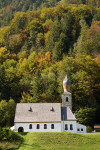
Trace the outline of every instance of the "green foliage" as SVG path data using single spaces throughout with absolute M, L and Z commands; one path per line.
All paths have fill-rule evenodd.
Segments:
M 57 67 L 55 64 L 51 69 L 49 73 L 48 72 L 47 81 L 47 86 L 45 91 L 47 96 L 48 101 L 52 102 L 56 101 L 55 100 L 59 102 L 60 96 L 59 97 L 59 92 L 58 87 L 59 89 L 58 75 Z
M 78 111 L 76 111 L 76 117 L 78 122 L 87 126 L 93 126 L 95 121 L 95 113 L 96 109 L 90 108 L 82 108 Z
M 0 103 L 0 127 L 8 126 L 12 126 L 14 121 L 15 109 L 15 105 L 16 107 L 14 100 L 10 99 L 7 103 L 5 100 L 2 100 Z
M 16 133 L 12 131 L 8 128 L 0 128 L 0 150 L 9 150 L 18 148 L 21 143 L 23 139 L 23 137 L 17 133 Z
M 88 126 L 86 127 L 87 129 L 87 133 L 91 133 L 93 131 L 92 127 Z
M 12 142 L 17 141 L 15 142 L 22 140 L 22 138 L 19 134 L 14 132 L 15 131 L 12 131 L 8 128 L 0 128 L 0 141 L 3 141 L 1 142 L 5 141 Z
M 31 102 L 38 102 L 40 99 L 40 97 L 42 93 L 42 81 L 41 74 L 39 70 L 37 70 L 35 74 L 35 76 L 32 81 L 31 84 L 31 93 L 33 96 L 33 97 Z
M 6 100 L 2 103 L 5 107 L 4 109 L 9 113 L 7 109 L 8 105 L 7 101 L 11 98 L 16 102 L 60 102 L 61 96 L 63 92 L 62 84 L 62 80 L 63 80 L 67 70 L 67 73 L 71 83 L 72 103 L 74 111 L 78 111 L 81 108 L 96 108 L 96 113 L 95 118 L 98 123 L 98 114 L 100 114 L 99 104 L 100 105 L 99 99 L 100 99 L 99 93 L 100 87 L 99 83 L 100 77 L 99 78 L 100 66 L 99 60 L 100 38 L 100 9 L 96 7 L 98 5 L 99 8 L 99 1 L 95 1 L 95 8 L 93 5 L 94 1 L 77 1 L 65 0 L 60 3 L 56 5 L 58 1 L 54 1 L 46 0 L 48 1 L 37 0 L 39 1 L 32 0 L 20 1 L 16 0 L 16 2 L 12 0 L 6 3 L 0 0 L 0 7 L 2 7 L 0 10 L 0 26 L 4 26 L 0 30 L 0 101 L 4 99 Z M 2 126 L 6 126 L 13 123 L 13 119 L 7 118 L 8 115 L 4 113 L 3 111 L 0 115 L 4 114 L 4 117 L 0 117 L 3 123 Z M 41 9 L 36 10 L 43 2 L 45 2 L 44 7 L 42 4 Z M 5 24 L 6 26 L 11 19 L 10 25 L 4 27 Z M 21 9 L 24 12 L 20 12 Z M 15 17 L 12 19 L 13 15 Z M 4 119 L 6 121 L 4 124 Z M 49 7 L 54 6 L 56 7 Z M 31 10 L 33 11 L 26 11 Z M 13 107 L 12 110 L 13 113 Z

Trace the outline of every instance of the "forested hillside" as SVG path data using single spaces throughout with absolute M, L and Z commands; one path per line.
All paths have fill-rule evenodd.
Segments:
M 43 7 L 48 7 L 46 8 L 56 6 L 56 4 L 57 4 L 59 0 L 7 0 L 9 1 L 5 0 L 0 0 L 0 26 L 8 25 L 11 20 L 14 16 L 15 13 L 19 11 L 25 12 L 28 11 L 36 10 Z
M 84 4 L 80 4 L 79 1 L 75 2 L 69 2 L 75 4 L 69 4 L 68 5 L 69 1 L 62 1 L 56 2 L 51 8 L 51 3 L 47 8 L 42 3 L 44 1 L 34 1 L 40 4 L 42 4 L 41 9 L 29 11 L 29 6 L 26 10 L 22 10 L 22 7 L 18 8 L 17 1 L 14 9 L 19 12 L 8 14 L 9 17 L 13 18 L 10 22 L 8 21 L 6 26 L 2 26 L 0 29 L 0 102 L 0 126 L 8 126 L 13 124 L 12 118 L 14 118 L 15 102 L 61 102 L 61 96 L 63 92 L 62 83 L 67 71 L 67 73 L 71 83 L 71 89 L 73 104 L 73 110 L 76 114 L 78 121 L 88 126 L 93 126 L 94 123 L 100 123 L 100 98 L 99 94 L 100 90 L 100 54 L 100 15 L 99 0 L 94 5 L 93 1 L 89 1 L 89 3 Z M 14 0 L 9 1 L 9 3 L 4 3 L 5 1 L 0 0 L 1 6 L 1 11 L 8 11 L 13 10 L 13 6 Z M 23 1 L 22 5 L 23 7 L 26 2 L 33 7 L 32 0 L 28 1 Z M 1 14 L 1 24 L 5 18 L 1 12 Z M 11 113 L 8 108 L 12 105 L 13 106 Z M 28 11 L 26 12 L 20 12 L 22 11 Z M 10 16 L 14 14 L 14 17 Z

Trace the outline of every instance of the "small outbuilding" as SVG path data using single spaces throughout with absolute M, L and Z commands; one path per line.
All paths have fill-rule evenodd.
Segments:
M 97 125 L 94 125 L 94 132 L 100 132 L 100 123 L 99 125 L 95 124 Z

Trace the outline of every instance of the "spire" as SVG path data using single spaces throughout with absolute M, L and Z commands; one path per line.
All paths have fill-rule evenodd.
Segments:
M 72 103 L 70 89 L 70 82 L 66 74 L 64 81 L 63 79 L 63 86 L 64 92 L 62 96 L 62 106 L 65 107 L 69 107 L 72 111 Z
M 64 92 L 69 92 L 70 88 L 70 82 L 67 76 L 67 73 L 64 80 L 63 79 L 63 84 Z

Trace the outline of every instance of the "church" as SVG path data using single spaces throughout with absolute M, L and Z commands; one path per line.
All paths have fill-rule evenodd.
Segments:
M 62 103 L 18 103 L 16 107 L 16 110 L 14 122 L 14 127 L 12 128 L 10 128 L 16 132 L 65 132 L 82 133 L 86 133 L 86 126 L 77 123 L 77 120 L 72 112 L 72 102 L 70 90 L 70 82 L 67 76 L 67 74 L 64 80 L 63 79 L 63 84 L 64 92 L 62 96 Z

